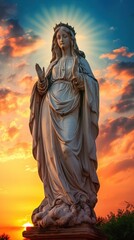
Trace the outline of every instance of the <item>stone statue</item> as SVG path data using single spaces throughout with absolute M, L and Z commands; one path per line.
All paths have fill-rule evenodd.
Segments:
M 48 226 L 72 226 L 83 223 L 90 223 L 92 224 L 96 222 L 96 218 L 94 210 L 97 200 L 97 194 L 99 187 L 99 182 L 96 172 L 97 166 L 96 149 L 95 140 L 98 134 L 99 97 L 98 83 L 93 74 L 87 61 L 86 61 L 84 52 L 80 51 L 77 45 L 75 35 L 75 29 L 68 24 L 60 23 L 55 26 L 52 44 L 52 59 L 46 72 L 36 63 L 36 69 L 38 77 L 38 81 L 34 85 L 31 97 L 31 102 L 30 129 L 33 139 L 33 155 L 38 163 L 38 172 L 44 187 L 45 196 L 39 207 L 34 210 L 32 216 L 32 221 L 35 226 L 41 226 L 44 228 Z

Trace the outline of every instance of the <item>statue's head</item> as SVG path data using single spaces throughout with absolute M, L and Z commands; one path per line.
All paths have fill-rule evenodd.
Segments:
M 51 62 L 57 59 L 61 58 L 62 54 L 61 48 L 64 47 L 70 47 L 71 52 L 72 56 L 80 56 L 85 57 L 85 54 L 81 51 L 79 49 L 76 42 L 76 38 L 75 37 L 76 33 L 73 27 L 68 24 L 63 23 L 59 22 L 61 23 L 57 24 L 56 25 L 54 28 L 54 33 L 52 43 L 52 58 Z M 64 37 L 65 35 L 64 41 L 61 41 L 60 39 L 61 33 Z

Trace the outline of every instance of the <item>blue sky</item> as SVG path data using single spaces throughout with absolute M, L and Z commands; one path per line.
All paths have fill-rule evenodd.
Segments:
M 51 9 L 52 7 L 60 11 L 61 7 L 66 6 L 71 7 L 69 6 L 74 6 L 82 11 L 83 15 L 88 14 L 93 18 L 94 18 L 96 22 L 102 24 L 107 34 L 105 37 L 112 41 L 108 44 L 111 45 L 113 40 L 118 40 L 118 44 L 114 42 L 117 48 L 119 44 L 123 45 L 128 46 L 132 52 L 134 40 L 134 0 L 111 0 L 113 1 L 107 0 L 82 0 L 84 1 L 77 0 L 73 1 L 57 0 L 59 1 L 53 0 L 50 1 L 46 0 L 20 0 L 16 1 L 14 0 L 10 0 L 6 2 L 17 4 L 16 14 L 14 12 L 14 17 L 18 18 L 20 22 L 23 26 L 27 27 L 28 23 L 29 24 L 26 17 L 35 18 L 36 14 L 41 14 L 41 9 Z M 109 27 L 114 27 L 114 29 L 108 32 Z

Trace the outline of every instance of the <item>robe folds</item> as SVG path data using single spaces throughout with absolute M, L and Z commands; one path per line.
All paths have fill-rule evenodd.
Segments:
M 99 88 L 98 83 L 93 74 L 88 63 L 84 58 L 80 57 L 79 60 L 79 71 L 82 77 L 84 86 L 83 90 L 78 89 L 73 86 L 72 82 L 65 79 L 57 79 L 53 82 L 51 82 L 52 70 L 57 63 L 57 61 L 52 62 L 49 66 L 46 73 L 46 77 L 48 80 L 48 90 L 42 95 L 40 95 L 37 88 L 37 83 L 34 85 L 31 97 L 31 102 L 30 107 L 31 111 L 29 124 L 31 133 L 33 138 L 33 155 L 38 164 L 38 172 L 44 186 L 45 196 L 47 199 L 50 206 L 54 206 L 56 201 L 59 199 L 68 204 L 77 204 L 82 201 L 86 201 L 93 209 L 97 201 L 97 194 L 99 187 L 99 181 L 96 173 L 97 167 L 96 146 L 95 141 L 98 134 L 99 101 Z

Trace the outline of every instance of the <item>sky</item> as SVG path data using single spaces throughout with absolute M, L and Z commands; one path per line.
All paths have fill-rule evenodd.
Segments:
M 0 146 L 0 200 L 1 212 L 0 227 L 21 227 L 26 223 L 31 221 L 31 214 L 33 209 L 37 207 L 43 198 L 43 187 L 37 172 L 37 164 L 32 155 L 32 140 L 28 126 L 29 122 L 29 113 L 30 95 L 34 84 L 37 80 L 35 69 L 35 63 L 39 63 L 41 67 L 47 68 L 51 59 L 51 42 L 53 34 L 53 28 L 56 23 L 63 22 L 68 23 L 74 27 L 77 33 L 76 37 L 79 48 L 84 51 L 95 76 L 98 80 L 100 88 L 100 117 L 99 122 L 100 130 L 97 142 L 98 168 L 98 174 L 101 186 L 98 195 L 98 202 L 95 209 L 97 216 L 101 216 L 105 217 L 110 211 L 116 212 L 118 208 L 125 208 L 125 201 L 134 203 L 133 195 L 134 165 L 134 66 L 134 2 L 130 0 L 97 0 L 69 1 L 25 0 L 0 0 L 0 116 L 0 133 L 1 137 Z

